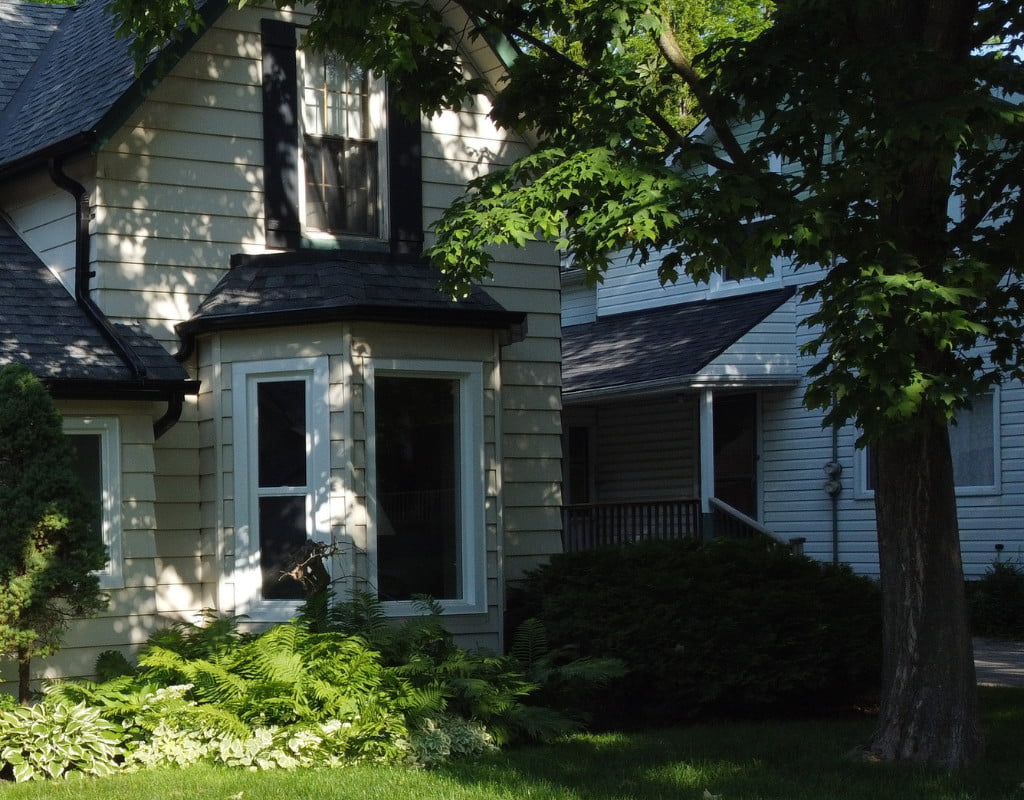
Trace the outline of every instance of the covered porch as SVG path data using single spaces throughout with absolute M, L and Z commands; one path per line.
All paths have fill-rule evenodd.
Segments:
M 563 329 L 563 550 L 572 551 L 659 538 L 750 537 L 773 534 L 761 521 L 759 459 L 761 447 L 760 405 L 765 392 L 792 391 L 798 382 L 791 290 L 779 289 L 712 301 L 696 302 L 611 316 Z

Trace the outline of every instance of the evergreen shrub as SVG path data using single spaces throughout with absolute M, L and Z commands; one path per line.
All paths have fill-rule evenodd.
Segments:
M 672 722 L 700 717 L 809 713 L 850 708 L 876 691 L 880 673 L 881 605 L 877 583 L 844 567 L 818 563 L 764 539 L 745 541 L 649 541 L 621 548 L 558 555 L 525 578 L 519 597 L 518 614 L 539 617 L 545 625 L 552 648 L 571 648 L 580 657 L 617 657 L 625 662 L 629 673 L 611 683 L 594 701 L 597 725 L 614 726 Z

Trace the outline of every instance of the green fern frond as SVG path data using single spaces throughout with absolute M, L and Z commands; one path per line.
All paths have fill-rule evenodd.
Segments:
M 557 678 L 566 681 L 577 681 L 599 686 L 605 685 L 612 680 L 624 676 L 628 671 L 624 662 L 616 658 L 596 658 L 587 657 L 576 659 L 568 663 L 557 667 Z
M 549 647 L 546 628 L 543 622 L 537 618 L 533 617 L 524 621 L 515 631 L 510 650 L 512 657 L 520 664 L 523 669 L 528 671 L 542 661 L 549 653 Z

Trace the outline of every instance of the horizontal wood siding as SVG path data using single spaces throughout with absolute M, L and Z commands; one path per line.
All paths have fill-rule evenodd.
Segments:
M 599 406 L 597 410 L 594 445 L 595 473 L 595 501 L 600 502 L 698 497 L 698 437 L 696 431 L 696 403 L 692 395 Z

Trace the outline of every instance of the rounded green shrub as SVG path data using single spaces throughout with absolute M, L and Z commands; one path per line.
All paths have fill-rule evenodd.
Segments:
M 975 636 L 1003 639 L 1024 640 L 1024 567 L 1019 562 L 996 560 L 986 571 L 982 578 L 967 583 L 972 632 Z
M 877 583 L 844 567 L 818 563 L 765 540 L 741 541 L 717 540 L 706 544 L 687 541 L 649 541 L 623 548 L 559 555 L 527 577 L 523 585 L 521 613 L 541 618 L 553 647 L 570 647 L 580 656 L 621 658 L 629 670 L 626 676 L 611 683 L 595 703 L 596 723 L 608 726 L 671 722 L 698 717 L 805 713 L 848 708 L 877 687 L 880 669 L 881 607 Z

